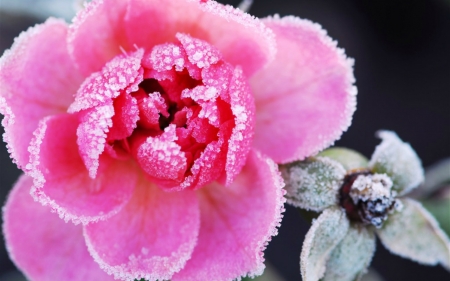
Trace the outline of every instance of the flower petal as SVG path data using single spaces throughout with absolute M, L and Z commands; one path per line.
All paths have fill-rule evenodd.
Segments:
M 170 188 L 183 181 L 187 166 L 187 162 L 185 154 L 181 149 L 181 147 L 174 141 L 177 140 L 176 129 L 176 125 L 171 124 L 164 130 L 163 134 L 156 137 L 148 137 L 144 143 L 138 148 L 137 155 L 137 159 L 140 166 L 148 175 L 163 183 L 167 180 L 168 184 L 167 188 Z M 176 187 L 176 190 L 180 190 L 183 188 Z
M 44 118 L 35 133 L 35 138 L 30 145 L 31 163 L 28 167 L 35 181 L 35 185 L 32 191 L 33 196 L 44 205 L 49 205 L 65 220 L 71 220 L 76 223 L 86 223 L 106 219 L 119 211 L 127 202 L 132 195 L 136 180 L 135 165 L 129 161 L 117 161 L 105 156 L 100 159 L 101 163 L 97 179 L 91 179 L 85 168 L 77 148 L 77 137 L 76 132 L 79 118 L 75 115 L 66 114 Z
M 116 119 L 124 116 L 120 107 L 120 94 L 124 95 L 128 95 L 126 88 L 131 85 L 132 87 L 137 86 L 135 83 L 140 83 L 143 78 L 143 72 L 141 68 L 141 62 L 144 52 L 140 49 L 129 55 L 121 55 L 116 57 L 110 61 L 102 68 L 101 72 L 94 73 L 86 79 L 77 92 L 75 100 L 70 106 L 68 110 L 69 113 L 81 112 L 80 124 L 77 130 L 77 142 L 81 156 L 88 170 L 91 178 L 95 178 L 99 165 L 99 156 L 104 152 L 108 132 L 117 133 L 118 127 L 114 128 L 110 131 L 112 124 L 122 126 Z M 138 118 L 139 118 L 137 105 L 130 113 L 128 127 L 132 130 Z
M 353 85 L 354 81 L 352 66 L 353 61 L 345 57 L 344 52 L 336 47 L 336 43 L 329 38 L 320 26 L 309 21 L 290 16 L 281 19 L 277 17 L 265 19 L 264 23 L 275 32 L 278 50 L 277 55 L 270 65 L 253 76 L 250 81 L 255 98 L 256 106 L 256 125 L 254 146 L 279 163 L 284 163 L 303 159 L 316 153 L 332 144 L 350 125 L 356 102 L 356 89 Z
M 70 223 L 66 223 L 51 212 L 50 208 L 43 207 L 40 203 L 34 202 L 29 192 L 33 182 L 31 177 L 23 175 L 15 185 L 9 196 L 3 212 L 3 231 L 10 257 L 23 272 L 29 280 L 62 280 L 73 281 L 96 280 L 112 280 L 94 261 L 87 251 L 82 232 L 81 226 L 76 226 Z
M 263 156 L 257 152 L 251 151 L 248 157 L 246 166 L 230 186 L 223 186 L 217 183 L 211 184 L 197 191 L 199 195 L 201 214 L 201 227 L 197 245 L 191 258 L 183 269 L 172 278 L 173 281 L 181 280 L 210 281 L 233 280 L 246 275 L 253 276 L 262 274 L 264 267 L 263 251 L 271 237 L 277 233 L 277 227 L 281 220 L 284 200 L 282 187 L 283 183 L 276 166 L 270 159 Z
M 106 221 L 85 225 L 85 237 L 89 251 L 94 258 L 106 272 L 124 280 L 143 279 L 151 281 L 171 279 L 172 275 L 183 267 L 191 255 L 196 243 L 200 224 L 200 215 L 195 191 L 164 192 L 153 184 L 141 178 L 137 186 L 133 197 L 125 208 L 119 213 Z
M 331 159 L 323 157 L 309 158 L 304 161 L 294 162 L 290 164 L 281 166 L 280 170 L 286 183 L 287 198 L 287 202 L 294 206 L 309 210 L 317 211 L 321 211 L 329 207 L 337 204 L 338 200 L 338 192 L 342 184 L 346 171 L 340 163 Z
M 387 222 L 377 232 L 381 241 L 387 249 L 394 253 L 403 257 L 408 258 L 423 264 L 430 265 L 435 265 L 440 263 L 450 271 L 450 240 L 440 228 L 438 224 L 431 214 L 423 208 L 421 204 L 413 200 L 405 198 L 400 200 L 403 204 L 403 209 L 390 215 Z
M 322 280 L 325 281 L 350 281 L 359 280 L 359 277 L 365 273 L 372 259 L 376 245 L 374 232 L 365 227 L 352 226 L 348 230 L 347 234 L 345 236 L 332 252 L 330 257 L 327 262 L 325 275 Z
M 229 92 L 231 109 L 234 116 L 235 125 L 228 143 L 228 148 L 226 168 L 226 183 L 227 185 L 231 184 L 236 175 L 240 172 L 246 161 L 246 156 L 249 152 L 252 144 L 254 127 L 255 113 L 255 107 L 253 97 L 249 88 L 244 79 L 242 71 L 238 66 L 234 71 L 230 84 Z
M 393 183 L 392 189 L 398 192 L 398 195 L 404 195 L 424 181 L 424 171 L 420 159 L 410 145 L 402 141 L 394 132 L 388 131 L 381 131 L 376 134 L 383 140 L 376 148 L 370 160 L 369 166 L 375 173 L 386 174 L 392 179 Z
M 349 222 L 344 211 L 337 207 L 333 207 L 325 210 L 313 223 L 304 240 L 300 257 L 301 274 L 304 281 L 317 281 L 324 276 L 326 269 L 326 265 L 327 261 L 330 257 L 332 252 L 345 236 L 349 228 Z
M 6 51 L 0 61 L 0 113 L 4 114 L 5 118 L 2 123 L 5 128 L 4 140 L 8 145 L 8 149 L 19 168 L 23 168 L 29 160 L 28 146 L 32 138 L 32 133 L 36 129 L 40 119 L 49 115 L 65 112 L 71 101 L 82 79 L 69 57 L 66 44 L 67 26 L 64 21 L 51 18 L 44 23 L 31 28 L 19 36 L 10 50 Z M 46 57 L 43 63 L 42 57 Z
M 149 50 L 155 45 L 170 42 L 174 42 L 177 32 L 188 34 L 193 37 L 207 41 L 222 53 L 224 60 L 234 65 L 241 65 L 248 77 L 267 63 L 273 58 L 275 51 L 275 44 L 271 30 L 265 27 L 260 20 L 230 6 L 225 6 L 214 1 L 184 0 L 166 0 L 163 4 L 156 0 L 130 0 L 130 5 L 127 13 L 125 25 L 130 46 L 136 45 Z
M 121 50 L 131 50 L 127 44 L 124 28 L 124 18 L 129 0 L 122 1 L 110 0 L 95 0 L 86 4 L 85 8 L 78 13 L 70 26 L 68 40 L 68 45 L 71 57 L 82 73 L 86 76 L 101 69 L 104 65 L 114 57 L 122 52 Z

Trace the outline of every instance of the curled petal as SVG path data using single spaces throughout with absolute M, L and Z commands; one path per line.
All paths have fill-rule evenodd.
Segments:
M 228 149 L 226 167 L 226 185 L 231 184 L 234 178 L 240 171 L 244 165 L 246 160 L 245 154 L 246 156 L 250 150 L 252 144 L 255 113 L 254 102 L 253 97 L 249 88 L 245 82 L 243 72 L 238 66 L 234 71 L 230 84 L 229 92 L 231 109 L 234 116 L 235 125 L 228 143 Z
M 281 166 L 280 170 L 286 183 L 287 198 L 287 202 L 294 206 L 309 210 L 320 211 L 337 204 L 338 200 L 338 192 L 346 172 L 341 164 L 331 159 L 323 157 L 309 158 L 304 161 L 294 162 L 290 164 Z
M 142 279 L 151 281 L 171 279 L 172 275 L 180 270 L 191 256 L 196 243 L 200 225 L 199 210 L 196 194 L 192 191 L 165 192 L 146 180 L 141 178 L 137 186 L 133 197 L 125 208 L 118 214 L 105 221 L 86 225 L 84 231 L 86 241 L 89 251 L 101 268 L 116 278 L 125 280 Z
M 300 257 L 301 274 L 304 281 L 317 281 L 324 276 L 326 269 L 326 264 L 331 255 L 332 252 L 345 236 L 349 228 L 349 222 L 344 211 L 336 207 L 332 207 L 325 210 L 313 223 L 304 240 Z
M 377 134 L 383 141 L 377 146 L 370 160 L 369 166 L 375 173 L 386 174 L 393 180 L 393 190 L 397 191 L 399 195 L 404 195 L 424 181 L 424 171 L 420 159 L 410 145 L 402 141 L 394 132 L 388 131 L 381 131 Z
M 181 147 L 174 142 L 177 140 L 176 131 L 175 132 L 176 126 L 173 124 L 166 128 L 163 134 L 157 137 L 148 137 L 146 141 L 140 146 L 137 152 L 137 158 L 140 165 L 145 172 L 150 176 L 158 180 L 163 180 L 172 181 L 175 183 L 180 182 L 183 180 L 187 165 L 185 153 L 181 151 Z
M 89 222 L 105 219 L 117 213 L 127 202 L 132 195 L 136 180 L 135 165 L 127 161 L 117 161 L 105 156 L 100 159 L 101 166 L 96 179 L 90 178 L 77 149 L 77 142 L 76 130 L 78 123 L 77 115 L 64 114 L 43 119 L 35 133 L 35 138 L 30 146 L 31 158 L 31 164 L 27 166 L 34 179 L 34 186 L 31 194 L 44 205 L 50 205 L 63 219 L 85 224 Z
M 68 110 L 69 113 L 81 112 L 80 124 L 77 130 L 79 151 L 88 170 L 91 177 L 95 178 L 99 164 L 99 156 L 103 153 L 108 133 L 113 125 L 113 120 L 116 126 L 112 131 L 110 137 L 117 137 L 117 133 L 125 124 L 126 130 L 125 134 L 131 134 L 131 130 L 136 126 L 135 122 L 139 118 L 136 106 L 128 111 L 128 119 L 117 120 L 121 117 L 125 117 L 120 95 L 121 91 L 125 90 L 129 85 L 142 80 L 141 62 L 143 55 L 143 50 L 138 50 L 130 55 L 124 55 L 116 57 L 105 65 L 101 72 L 94 73 L 84 81 L 77 93 L 74 101 L 70 106 Z M 134 100 L 129 96 L 124 98 L 131 103 Z M 125 91 L 122 95 L 128 95 Z
M 254 151 L 249 154 L 246 165 L 230 186 L 224 186 L 214 182 L 198 190 L 201 214 L 201 226 L 197 245 L 191 258 L 183 269 L 172 278 L 173 281 L 184 280 L 206 281 L 213 280 L 218 281 L 238 279 L 246 275 L 253 276 L 262 274 L 264 267 L 263 251 L 271 237 L 277 234 L 277 227 L 281 220 L 281 214 L 284 210 L 283 205 L 284 201 L 282 188 L 283 183 L 276 166 L 271 160 Z
M 316 153 L 332 144 L 350 125 L 352 115 L 356 107 L 356 89 L 353 85 L 354 81 L 352 65 L 353 61 L 347 58 L 342 50 L 336 47 L 336 43 L 331 40 L 320 26 L 309 21 L 290 16 L 281 19 L 277 17 L 265 19 L 264 23 L 276 33 L 278 51 L 276 58 L 266 67 L 252 77 L 250 81 L 255 98 L 256 110 L 255 147 L 279 163 L 284 163 L 303 159 Z
M 322 280 L 325 281 L 349 281 L 360 280 L 360 277 L 366 272 L 374 254 L 376 245 L 373 231 L 365 227 L 357 227 L 352 226 L 348 230 L 347 234 L 345 236 L 332 252 L 328 261 L 327 262 L 325 275 Z
M 11 192 L 3 211 L 3 231 L 10 257 L 26 276 L 30 280 L 62 280 L 73 281 L 96 280 L 112 280 L 94 261 L 88 252 L 83 238 L 82 227 L 65 222 L 52 213 L 50 208 L 45 207 L 33 200 L 29 193 L 33 181 L 30 176 L 22 175 Z
M 120 140 L 129 137 L 137 126 L 137 122 L 139 119 L 139 112 L 137 100 L 129 94 L 123 93 L 115 99 L 113 105 L 115 110 L 114 115 L 111 119 L 112 123 L 112 127 L 108 134 L 107 139 L 110 140 Z
M 129 55 L 121 55 L 116 57 L 104 65 L 101 71 L 93 73 L 86 79 L 76 93 L 75 100 L 70 106 L 68 110 L 69 113 L 73 113 L 92 108 L 102 105 L 106 103 L 110 103 L 112 99 L 117 97 L 120 95 L 120 91 L 125 89 L 127 86 L 142 82 L 141 62 L 144 53 L 143 50 L 138 50 Z
M 67 26 L 65 22 L 51 18 L 44 23 L 31 28 L 19 36 L 10 50 L 6 51 L 0 61 L 0 111 L 5 117 L 2 123 L 5 128 L 4 138 L 12 157 L 20 168 L 24 168 L 29 160 L 28 146 L 33 136 L 33 131 L 37 128 L 39 120 L 43 117 L 59 113 L 65 112 L 71 101 L 82 79 L 69 57 L 66 44 Z M 46 63 L 42 63 L 42 57 L 46 57 Z
M 222 53 L 224 60 L 234 65 L 241 65 L 246 75 L 250 75 L 272 60 L 275 53 L 275 43 L 272 32 L 258 19 L 230 6 L 225 6 L 214 1 L 186 0 L 166 0 L 163 5 L 158 0 L 130 0 L 125 22 L 126 30 L 130 46 L 136 45 L 148 49 L 160 43 L 173 42 L 177 33 L 183 33 L 210 43 Z
M 400 201 L 403 203 L 403 209 L 395 213 L 390 215 L 388 221 L 384 224 L 382 228 L 377 230 L 380 239 L 384 246 L 393 253 L 427 265 L 435 265 L 440 263 L 450 271 L 450 241 L 446 234 L 440 229 L 439 225 L 430 213 L 423 208 L 421 204 L 413 200 L 404 198 Z

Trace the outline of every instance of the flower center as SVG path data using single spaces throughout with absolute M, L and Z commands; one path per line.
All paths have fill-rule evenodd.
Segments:
M 121 159 L 130 157 L 134 158 L 146 176 L 162 189 L 181 190 L 186 188 L 197 189 L 217 179 L 230 184 L 245 163 L 250 147 L 253 133 L 254 113 L 254 101 L 241 68 L 230 64 L 223 60 L 221 53 L 206 42 L 183 34 L 176 34 L 178 42 L 156 45 L 150 50 L 138 49 L 134 52 L 117 56 L 103 67 L 102 71 L 94 73 L 85 81 L 77 93 L 75 101 L 69 108 L 69 113 L 79 113 L 81 122 L 77 131 L 79 150 L 91 177 L 96 176 L 100 155 L 104 153 L 113 158 Z
M 365 224 L 371 224 L 378 228 L 382 226 L 383 222 L 387 219 L 389 212 L 398 207 L 400 203 L 394 198 L 395 192 L 391 191 L 392 183 L 391 179 L 387 176 L 383 174 L 373 174 L 368 171 L 359 171 L 354 173 L 349 174 L 344 178 L 344 182 L 340 190 L 340 204 L 346 211 L 348 218 L 353 221 Z

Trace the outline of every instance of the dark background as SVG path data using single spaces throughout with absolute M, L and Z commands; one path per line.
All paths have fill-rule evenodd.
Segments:
M 382 129 L 395 130 L 402 139 L 411 143 L 421 158 L 425 167 L 450 156 L 450 0 L 312 0 L 308 1 L 296 0 L 256 0 L 249 12 L 258 17 L 263 17 L 277 13 L 281 15 L 294 15 L 320 23 L 346 52 L 348 56 L 356 58 L 355 73 L 358 90 L 358 105 L 351 127 L 336 144 L 356 149 L 369 157 L 379 142 L 374 136 L 375 131 Z M 302 242 L 309 225 L 294 208 L 288 206 L 279 235 L 272 240 L 266 252 L 267 259 L 287 281 L 300 280 L 299 257 Z M 388 281 L 417 280 L 450 280 L 450 274 L 441 267 L 428 267 L 417 264 L 390 254 L 379 244 L 372 263 L 373 267 Z M 0 52 L 11 46 L 13 39 L 23 30 L 41 20 L 27 16 L 0 12 Z M 0 201 L 4 202 L 6 195 L 21 172 L 11 162 L 3 142 L 0 151 Z M 14 266 L 8 258 L 2 242 L 0 248 L 0 276 L 6 272 L 14 270 Z M 240 1 L 219 1 L 237 6 Z

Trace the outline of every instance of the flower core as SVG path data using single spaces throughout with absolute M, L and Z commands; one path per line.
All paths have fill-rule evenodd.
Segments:
M 112 158 L 134 158 L 147 177 L 163 189 L 180 190 L 187 188 L 199 188 L 214 180 L 220 180 L 230 183 L 244 164 L 248 153 L 253 132 L 254 101 L 241 69 L 223 61 L 219 51 L 204 41 L 182 34 L 177 34 L 176 38 L 179 42 L 156 45 L 149 51 L 139 49 L 134 52 L 117 56 L 100 71 L 88 77 L 78 92 L 75 101 L 68 110 L 72 113 L 80 112 L 80 125 L 77 132 L 79 149 L 91 177 L 95 177 L 99 165 L 98 158 L 105 151 Z
M 348 218 L 353 221 L 365 224 L 371 224 L 378 228 L 382 226 L 383 223 L 387 218 L 389 212 L 399 207 L 399 202 L 394 197 L 395 193 L 391 191 L 392 183 L 390 178 L 383 174 L 372 174 L 369 170 L 353 172 L 345 176 L 344 182 L 340 190 L 340 204 L 346 211 Z

